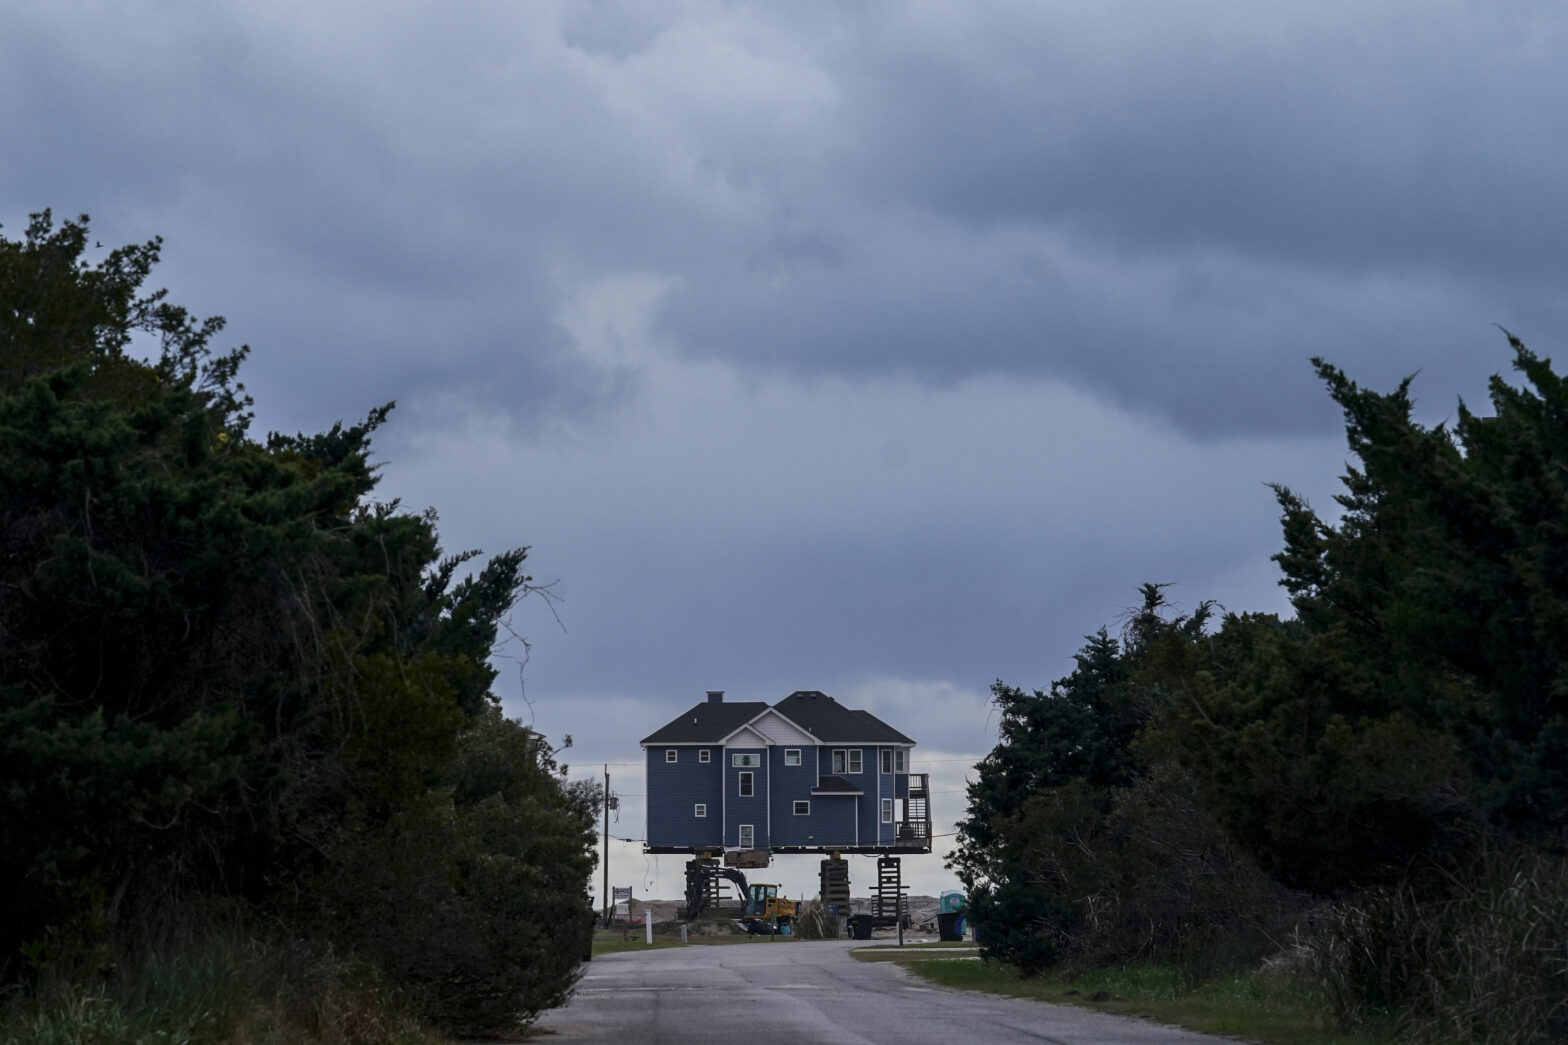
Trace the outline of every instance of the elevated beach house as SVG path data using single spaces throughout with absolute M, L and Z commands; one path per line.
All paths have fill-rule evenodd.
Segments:
M 777 853 L 836 853 L 890 854 L 930 852 L 931 838 L 927 775 L 910 773 L 913 740 L 866 711 L 849 709 L 822 692 L 804 689 L 778 702 L 725 702 L 723 691 L 709 691 L 706 699 L 642 740 L 646 761 L 647 813 L 646 852 L 707 854 L 754 849 Z

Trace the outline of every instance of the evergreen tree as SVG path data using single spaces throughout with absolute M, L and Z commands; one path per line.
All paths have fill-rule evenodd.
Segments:
M 1227 619 L 1215 641 L 1225 652 L 1226 672 L 1185 672 L 1190 700 L 1173 702 L 1161 723 L 1166 740 L 1196 775 L 1211 806 L 1242 842 L 1280 878 L 1324 892 L 1401 876 L 1415 858 L 1466 850 L 1481 831 L 1546 842 L 1568 826 L 1568 562 L 1563 539 L 1568 518 L 1568 391 L 1547 363 L 1510 336 L 1523 388 L 1492 378 L 1493 416 L 1481 418 L 1460 404 L 1456 425 L 1427 428 L 1412 420 L 1408 380 L 1386 395 L 1364 389 L 1319 359 L 1316 367 L 1344 412 L 1350 453 L 1337 524 L 1325 523 L 1297 494 L 1279 487 L 1285 545 L 1277 556 L 1298 617 L 1288 625 L 1253 617 Z
M 1081 934 L 1089 898 L 1103 893 L 1117 873 L 1098 850 L 1099 838 L 1116 809 L 1118 794 L 1138 782 L 1147 766 L 1135 743 L 1156 709 L 1156 695 L 1137 678 L 1146 655 L 1166 638 L 1190 643 L 1202 635 L 1210 607 L 1169 620 L 1161 615 L 1166 604 L 1161 585 L 1142 587 L 1143 604 L 1129 618 L 1121 640 L 1101 629 L 1075 654 L 1076 669 L 1044 691 L 1027 692 L 999 681 L 991 689 L 1001 716 L 998 745 L 976 767 L 976 779 L 968 786 L 969 809 L 958 825 L 958 844 L 950 861 L 969 893 L 969 913 L 987 950 L 1031 973 L 1054 963 Z
M 472 552 L 442 560 L 432 512 L 417 516 L 376 498 L 370 439 L 392 407 L 323 433 L 253 440 L 238 370 L 246 349 L 218 355 L 208 347 L 222 320 L 199 320 L 140 286 L 158 258 L 158 241 L 113 251 L 98 265 L 86 263 L 87 219 L 54 227 L 47 212 L 35 215 L 22 242 L 0 238 L 0 883 L 10 912 L 0 929 L 0 980 L 50 962 L 101 963 L 112 941 L 213 896 L 241 900 L 276 917 L 319 917 L 290 898 L 340 886 L 365 851 L 412 853 L 397 840 L 417 821 L 464 825 L 448 847 L 428 852 L 432 908 L 478 891 L 492 903 L 496 867 L 532 883 L 467 942 L 463 961 L 418 986 L 438 1016 L 466 1009 L 469 1029 L 498 1029 L 561 999 L 576 974 L 546 955 L 556 934 L 578 931 L 591 863 L 591 807 L 555 779 L 550 753 L 535 736 L 500 717 L 488 660 L 501 619 L 527 584 L 522 549 L 497 556 L 454 584 Z M 492 786 L 475 782 L 475 745 L 507 737 L 508 769 Z M 342 919 L 312 929 L 363 947 L 370 918 Z M 456 981 L 480 986 L 498 1001 L 486 1008 L 454 1004 L 448 992 Z M 138 335 L 156 341 L 158 356 L 144 363 L 128 352 Z M 537 974 L 517 980 L 520 960 Z

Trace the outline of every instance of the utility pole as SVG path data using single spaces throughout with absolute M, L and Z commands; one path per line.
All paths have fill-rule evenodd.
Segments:
M 604 908 L 603 917 L 605 926 L 610 927 L 610 913 L 612 909 L 608 867 L 608 853 L 610 813 L 610 777 L 607 763 L 604 768 L 604 834 L 602 862 L 603 866 L 603 895 Z

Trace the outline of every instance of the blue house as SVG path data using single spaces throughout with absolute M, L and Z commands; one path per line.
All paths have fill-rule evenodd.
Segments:
M 868 712 L 847 708 L 821 691 L 797 691 L 773 706 L 763 702 L 725 702 L 723 691 L 709 691 L 706 699 L 642 740 L 646 761 L 647 827 L 645 850 L 651 853 L 687 853 L 702 857 L 755 849 L 765 853 L 851 853 L 881 855 L 930 852 L 931 834 L 927 775 L 909 772 L 914 741 Z

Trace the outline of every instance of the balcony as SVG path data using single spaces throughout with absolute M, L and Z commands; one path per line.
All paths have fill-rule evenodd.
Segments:
M 904 803 L 903 816 L 898 823 L 893 850 L 899 852 L 930 853 L 932 846 L 932 831 L 930 813 L 928 774 L 910 773 L 908 779 L 908 796 Z

